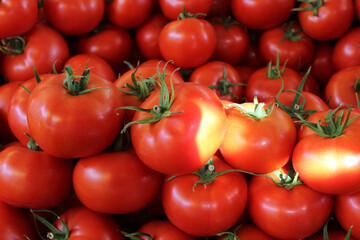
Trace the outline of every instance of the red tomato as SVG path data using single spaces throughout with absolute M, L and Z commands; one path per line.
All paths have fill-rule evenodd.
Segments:
M 58 205 L 70 192 L 72 185 L 72 176 L 73 166 L 70 160 L 60 159 L 52 156 L 43 151 L 30 150 L 19 143 L 18 144 L 9 146 L 0 152 L 0 185 L 1 183 L 0 196 L 1 200 L 13 206 L 24 208 L 49 209 Z
M 146 223 L 139 228 L 137 232 L 142 233 L 146 233 L 152 236 L 152 240 L 164 240 L 168 239 L 175 240 L 196 240 L 197 238 L 188 234 L 187 234 L 180 230 L 176 227 L 170 222 L 166 220 L 155 220 Z M 138 236 L 140 239 L 149 240 L 149 237 L 144 236 L 140 235 L 135 235 Z
M 156 171 L 170 175 L 186 174 L 198 169 L 206 163 L 218 149 L 224 137 L 226 129 L 226 117 L 225 112 L 219 99 L 210 89 L 205 86 L 193 83 L 182 83 L 174 86 L 175 92 L 174 100 L 168 110 L 169 112 L 177 113 L 163 118 L 158 122 L 141 124 L 135 124 L 131 126 L 131 137 L 134 148 L 140 159 L 148 166 Z M 146 109 L 153 109 L 154 106 L 159 104 L 160 90 L 155 91 L 139 107 Z M 153 116 L 151 113 L 137 111 L 134 115 L 133 121 L 144 119 Z
M 142 56 L 146 59 L 161 59 L 162 57 L 158 45 L 158 39 L 161 29 L 167 24 L 167 20 L 162 14 L 158 13 L 152 15 L 147 19 L 145 23 L 140 26 L 136 29 L 135 38 L 137 46 Z
M 222 16 L 227 16 L 231 15 L 231 0 L 213 0 L 213 3 L 209 13 L 207 16 L 209 17 Z
M 15 55 L 4 55 L 1 62 L 0 71 L 4 76 L 7 81 L 24 81 L 34 77 L 34 64 L 39 74 L 54 72 L 53 71 L 53 65 L 57 60 L 56 69 L 59 73 L 62 70 L 63 64 L 69 57 L 69 48 L 63 36 L 49 26 L 42 24 L 37 24 L 23 37 L 26 43 L 23 53 Z
M 160 32 L 158 43 L 161 54 L 166 61 L 173 60 L 175 65 L 181 68 L 186 69 L 198 67 L 208 61 L 215 51 L 216 45 L 216 34 L 214 29 L 208 21 L 202 19 L 192 18 L 187 18 L 179 20 L 173 21 L 167 24 Z
M 341 135 L 337 134 L 333 134 L 334 136 L 325 137 L 321 136 L 307 127 L 302 127 L 299 131 L 299 140 L 294 149 L 292 156 L 292 160 L 294 168 L 299 174 L 300 179 L 307 185 L 317 191 L 330 194 L 343 194 L 355 192 L 360 190 L 360 150 L 357 143 L 360 129 L 360 123 L 359 118 L 349 124 Z M 317 124 L 319 120 L 324 126 L 325 116 L 330 112 L 326 111 L 313 113 L 307 120 L 307 121 Z M 348 113 L 346 110 L 341 118 L 343 124 Z M 350 116 L 351 118 L 358 114 L 353 111 Z M 331 116 L 332 121 L 336 121 L 335 116 Z M 329 130 L 323 130 L 328 133 Z
M 240 227 L 235 228 L 238 229 L 233 233 L 241 240 L 254 240 L 252 239 L 261 240 L 275 240 L 275 239 L 264 232 L 254 224 L 250 223 L 251 224 L 241 224 Z M 220 237 L 219 240 L 224 240 L 224 237 Z
M 359 66 L 360 64 L 360 49 L 359 45 L 360 39 L 360 27 L 354 27 L 345 33 L 342 37 L 338 39 L 334 47 L 333 52 L 332 58 L 334 66 L 338 71 L 349 67 Z
M 88 33 L 97 27 L 97 26 L 101 21 L 104 15 L 105 11 L 105 0 L 90 0 L 86 1 L 76 0 L 64 0 L 60 1 L 56 0 L 45 0 L 43 6 L 46 19 L 52 26 L 60 32 L 66 35 L 82 35 Z
M 123 61 L 125 60 L 129 60 L 132 50 L 133 46 L 131 37 L 129 32 L 123 29 L 116 27 L 112 25 L 107 25 L 105 28 L 96 33 L 92 35 L 86 35 L 79 37 L 76 43 L 76 53 L 89 53 L 94 54 L 106 60 L 113 68 L 116 74 L 124 64 Z
M 268 29 L 279 25 L 285 22 L 291 14 L 292 9 L 295 5 L 295 0 L 250 0 L 252 1 L 244 0 L 234 0 L 231 2 L 232 12 L 237 21 L 249 28 L 254 29 Z
M 185 7 L 185 11 L 190 13 L 192 14 L 196 14 L 200 13 L 201 15 L 198 17 L 204 18 L 210 11 L 213 4 L 214 0 L 181 0 L 177 1 L 167 0 L 159 0 L 159 4 L 162 12 L 166 18 L 172 20 L 176 20 L 181 12 L 182 14 Z
M 114 71 L 109 63 L 101 57 L 98 56 L 94 54 L 78 54 L 71 57 L 65 62 L 64 66 L 69 65 L 74 69 L 78 71 L 83 71 L 87 68 L 91 68 L 91 72 L 98 75 L 111 82 L 114 82 L 116 78 Z
M 106 16 L 109 21 L 113 24 L 121 28 L 129 29 L 131 28 L 135 28 L 141 25 L 149 16 L 151 12 L 154 2 L 154 0 L 115 0 L 108 3 L 106 11 Z
M 314 39 L 322 41 L 328 41 L 336 39 L 342 36 L 350 27 L 353 21 L 354 17 L 354 8 L 352 0 L 326 0 L 322 1 L 316 1 L 316 3 L 312 10 L 302 10 L 297 13 L 299 23 L 302 28 L 307 35 Z M 299 4 L 299 8 L 304 8 L 313 7 L 307 2 L 303 2 Z
M 0 226 L 0 238 L 5 239 L 20 240 L 25 239 L 25 235 L 29 239 L 36 239 L 35 229 L 32 226 L 30 219 L 27 214 L 25 210 L 13 207 L 1 201 L 0 202 L 0 220 L 2 223 Z
M 291 68 L 295 70 L 300 70 L 304 68 L 310 61 L 312 57 L 314 49 L 314 44 L 312 39 L 304 33 L 303 33 L 298 24 L 292 22 L 286 23 L 281 26 L 266 30 L 263 32 L 259 41 L 259 49 L 261 54 L 263 58 L 266 62 L 275 61 L 278 53 L 279 55 L 280 64 L 284 65 L 286 61 L 286 66 Z
M 345 231 L 348 231 L 351 226 L 352 226 L 351 236 L 355 237 L 356 239 L 360 239 L 360 192 L 357 192 L 357 193 L 345 195 L 339 195 L 335 196 L 334 209 L 334 213 L 337 220 Z
M 204 64 L 194 70 L 187 81 L 197 83 L 203 84 L 208 87 L 212 89 L 220 99 L 226 100 L 234 102 L 240 102 L 243 96 L 243 91 L 244 87 L 241 85 L 233 85 L 236 84 L 241 84 L 242 80 L 236 69 L 231 65 L 225 62 L 219 61 L 212 61 Z
M 289 115 L 281 109 L 276 107 L 273 110 L 268 116 L 256 119 L 245 114 L 254 111 L 255 103 L 249 102 L 241 104 L 236 107 L 231 105 L 226 108 L 227 120 L 228 128 L 224 139 L 220 148 L 221 153 L 227 163 L 237 169 L 255 173 L 266 173 L 277 170 L 285 165 L 289 160 L 296 141 L 296 129 Z M 265 113 L 266 106 L 258 106 Z
M 211 236 L 221 232 L 225 231 L 235 224 L 244 211 L 247 200 L 247 184 L 243 174 L 238 172 L 231 172 L 215 177 L 214 181 L 205 185 L 200 183 L 193 188 L 194 184 L 199 180 L 199 176 L 193 174 L 189 174 L 176 177 L 163 183 L 162 192 L 162 201 L 165 212 L 169 220 L 177 227 L 181 230 L 189 234 L 196 236 Z M 223 162 L 221 158 L 214 156 L 214 162 L 215 170 L 217 173 L 231 168 Z
M 0 4 L 0 39 L 17 36 L 27 33 L 34 25 L 37 19 L 38 7 L 37 0 L 18 0 L 20 1 L 3 0 Z
M 329 103 L 329 107 L 334 109 L 340 105 L 343 105 L 343 107 L 356 107 L 357 105 L 356 94 L 360 94 L 360 80 L 359 82 L 360 74 L 360 66 L 357 66 L 345 69 L 339 71 L 332 76 L 325 87 L 324 94 L 324 100 L 330 99 Z
M 94 211 L 99 212 L 113 214 L 121 214 L 133 212 L 139 210 L 144 207 L 152 201 L 160 190 L 162 179 L 162 175 L 146 167 L 139 159 L 133 150 L 129 150 L 122 152 L 107 152 L 92 156 L 87 158 L 83 158 L 76 164 L 73 175 L 73 183 L 75 192 L 82 203 L 88 208 Z
M 88 84 L 82 90 L 84 91 L 95 88 L 100 88 L 89 92 L 81 93 L 73 93 L 64 87 L 64 80 L 68 79 L 67 85 L 70 90 L 72 88 L 70 83 L 79 83 L 79 79 L 74 76 L 82 74 L 81 72 L 75 72 L 73 77 L 68 72 L 52 76 L 46 81 L 40 82 L 33 90 L 28 101 L 28 110 L 27 115 L 29 127 L 31 135 L 43 150 L 52 155 L 63 158 L 77 158 L 89 156 L 99 153 L 108 147 L 114 140 L 117 136 L 123 122 L 123 111 L 118 111 L 119 115 L 115 114 L 115 108 L 122 106 L 122 100 L 118 91 L 114 84 L 96 74 L 92 74 L 90 69 L 89 75 L 82 80 L 89 78 Z
M 248 50 L 250 43 L 250 39 L 248 34 L 246 30 L 238 23 L 233 21 L 229 18 L 222 20 L 222 22 L 220 18 L 214 18 L 209 21 L 212 22 L 214 29 L 216 33 L 217 42 L 216 46 L 215 51 L 212 57 L 213 60 L 218 60 L 226 62 L 233 65 L 239 64 L 240 62 L 245 56 Z
M 333 197 L 330 195 L 323 194 L 313 190 L 304 184 L 297 185 L 289 190 L 283 187 L 278 186 L 271 180 L 266 177 L 257 177 L 250 178 L 248 189 L 248 210 L 251 218 L 257 226 L 270 236 L 279 239 L 300 239 L 308 237 L 317 232 L 324 224 L 330 215 L 333 207 Z M 280 179 L 274 176 L 278 180 Z

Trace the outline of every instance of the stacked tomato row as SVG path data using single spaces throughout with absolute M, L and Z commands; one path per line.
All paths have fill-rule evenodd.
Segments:
M 7 239 L 228 239 L 322 239 L 328 235 L 330 239 L 360 239 L 360 151 L 359 144 L 360 124 L 360 107 L 358 95 L 360 91 L 360 0 L 342 0 L 253 0 L 92 0 L 86 1 L 21 0 L 0 2 L 0 145 L 0 239 Z

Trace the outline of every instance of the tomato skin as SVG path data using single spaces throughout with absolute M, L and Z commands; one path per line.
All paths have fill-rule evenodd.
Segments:
M 71 0 L 60 1 L 56 0 L 45 0 L 43 6 L 46 19 L 50 25 L 51 25 L 56 29 L 63 34 L 68 35 L 82 35 L 88 33 L 94 29 L 99 24 L 103 17 L 105 12 L 105 1 L 101 0 L 82 1 L 80 0 L 75 1 Z
M 31 135 L 38 144 L 40 148 L 52 155 L 62 158 L 77 158 L 89 156 L 99 153 L 109 146 L 114 140 L 120 130 L 123 120 L 123 111 L 116 111 L 120 115 L 115 114 L 115 109 L 122 106 L 122 100 L 114 84 L 96 74 L 90 74 L 90 78 L 86 90 L 98 87 L 100 88 L 87 93 L 75 96 L 71 95 L 62 84 L 67 74 L 63 73 L 54 76 L 46 81 L 40 82 L 33 90 L 28 101 L 28 110 L 27 115 L 29 127 Z M 74 71 L 74 75 L 83 73 Z
M 37 0 L 26 0 L 16 1 L 7 0 L 1 1 L 0 8 L 0 39 L 17 36 L 27 33 L 34 25 L 37 19 L 38 9 Z
M 246 83 L 249 78 L 251 75 L 256 69 L 250 66 L 244 65 L 238 65 L 236 66 L 235 67 L 235 68 L 238 72 L 243 83 Z
M 162 119 L 156 123 L 146 124 L 136 124 L 131 126 L 131 137 L 134 148 L 141 161 L 154 170 L 169 175 L 176 175 L 189 173 L 198 169 L 203 166 L 218 149 L 225 135 L 226 129 L 226 117 L 225 112 L 219 99 L 210 89 L 203 85 L 192 83 L 175 84 L 175 96 L 174 101 L 170 109 L 171 112 L 181 112 Z M 159 103 L 159 90 L 155 91 L 140 106 L 141 108 L 150 109 Z M 152 114 L 137 111 L 134 115 L 133 121 L 150 117 Z
M 226 70 L 226 74 L 227 76 L 226 81 L 233 83 L 243 83 L 238 73 L 235 68 L 231 65 L 225 62 L 219 61 L 210 61 L 201 66 L 197 67 L 191 74 L 188 80 L 189 82 L 193 82 L 203 84 L 206 86 L 210 86 L 219 85 L 220 81 L 224 78 L 224 67 Z M 229 94 L 222 95 L 220 89 L 212 89 L 215 94 L 221 99 L 235 102 L 239 102 L 243 96 L 243 92 L 244 86 L 233 86 L 227 89 L 238 97 L 232 96 Z
M 70 192 L 72 185 L 72 176 L 73 166 L 70 160 L 60 159 L 52 156 L 42 151 L 38 151 L 30 150 L 21 144 L 17 144 L 6 147 L 0 154 L 0 182 L 2 187 L 0 190 L 0 196 L 1 200 L 15 207 L 42 209 L 49 209 L 58 205 Z
M 137 46 L 142 56 L 146 59 L 161 59 L 162 57 L 158 45 L 158 38 L 161 30 L 167 22 L 167 19 L 162 14 L 158 13 L 152 15 L 147 19 L 145 23 L 138 27 L 135 34 L 135 38 Z
M 216 34 L 212 25 L 207 20 L 192 18 L 185 18 L 185 19 L 173 21 L 164 26 L 160 33 L 158 43 L 161 55 L 166 61 L 173 60 L 175 65 L 183 69 L 194 68 L 203 64 L 210 59 L 216 48 Z
M 84 207 L 74 207 L 67 210 L 67 211 L 60 215 L 60 217 L 68 226 L 70 234 L 68 240 L 76 240 L 95 239 L 118 240 L 125 240 L 125 237 L 121 234 L 121 229 L 116 222 L 111 216 L 99 213 L 94 212 Z M 59 219 L 56 219 L 53 225 L 62 231 L 62 224 Z
M 178 18 L 179 14 L 183 12 L 183 8 L 185 8 L 185 11 L 190 13 L 193 14 L 201 13 L 200 18 L 204 18 L 210 11 L 214 0 L 181 0 L 177 1 L 167 0 L 159 0 L 159 4 L 162 12 L 167 19 L 171 20 L 175 20 Z
M 247 184 L 244 175 L 238 172 L 231 172 L 219 176 L 211 183 L 206 185 L 200 184 L 195 187 L 193 192 L 193 186 L 200 178 L 193 174 L 178 176 L 168 181 L 164 181 L 162 188 L 162 202 L 166 215 L 171 222 L 182 231 L 195 236 L 211 236 L 229 229 L 239 219 L 245 208 L 247 200 Z M 214 164 L 216 171 L 223 171 L 230 168 L 227 164 L 223 162 L 221 158 L 214 157 Z
M 335 67 L 338 71 L 349 67 L 352 67 L 360 65 L 360 58 L 359 56 L 360 52 L 359 47 L 357 43 L 358 42 L 360 41 L 360 27 L 355 27 L 347 31 L 343 36 L 338 39 L 334 46 L 332 59 Z
M 279 239 L 300 239 L 308 237 L 317 232 L 323 226 L 330 215 L 333 207 L 333 196 L 320 193 L 313 190 L 304 184 L 298 185 L 289 190 L 274 184 L 271 180 L 264 177 L 251 177 L 248 187 L 248 203 L 247 207 L 251 218 L 257 226 L 270 236 Z
M 112 214 L 121 214 L 133 212 L 139 210 L 144 207 L 152 201 L 160 190 L 162 179 L 162 175 L 146 167 L 139 159 L 133 150 L 129 150 L 122 152 L 108 152 L 85 158 L 80 159 L 75 167 L 73 177 L 73 183 L 76 194 L 82 203 L 88 208 L 97 212 Z
M 268 62 L 272 61 L 275 62 L 278 51 L 279 53 L 279 60 L 281 65 L 284 65 L 286 61 L 286 66 L 291 68 L 295 70 L 299 69 L 303 69 L 310 61 L 312 57 L 314 49 L 314 43 L 312 39 L 303 32 L 298 33 L 296 36 L 301 36 L 301 40 L 294 41 L 289 39 L 281 40 L 286 36 L 283 31 L 283 26 L 280 26 L 263 31 L 259 41 L 259 49 L 260 53 L 265 61 Z M 291 30 L 296 31 L 300 29 L 299 25 L 295 23 L 291 23 Z M 289 23 L 285 25 L 285 29 L 288 31 L 290 27 Z
M 115 0 L 108 4 L 106 10 L 106 15 L 108 20 L 113 24 L 121 28 L 129 29 L 131 28 L 135 28 L 141 25 L 147 19 L 151 12 L 153 4 L 154 4 L 154 0 Z
M 344 195 L 339 195 L 335 196 L 334 209 L 334 213 L 337 220 L 345 231 L 349 231 L 348 230 L 352 225 L 353 227 L 351 232 L 351 236 L 355 237 L 356 239 L 360 239 L 360 193 L 358 192 L 356 193 Z
M 197 238 L 193 236 L 187 234 L 177 228 L 170 222 L 166 220 L 155 220 L 148 222 L 143 225 L 139 228 L 137 232 L 140 232 L 150 234 L 153 240 L 165 240 L 169 239 L 176 240 L 196 240 Z M 148 240 L 149 238 L 145 236 L 140 236 L 139 234 L 140 239 Z
M 220 151 L 226 162 L 234 168 L 255 173 L 266 173 L 274 171 L 284 166 L 289 160 L 296 141 L 296 129 L 289 115 L 279 108 L 275 107 L 269 117 L 256 120 L 243 114 L 236 107 L 229 107 L 226 112 L 227 116 L 227 122 L 228 128 L 224 139 L 220 148 Z M 249 109 L 254 109 L 254 103 L 245 103 L 241 105 Z
M 249 1 L 245 0 L 233 0 L 231 3 L 232 12 L 235 18 L 241 23 L 247 27 L 251 29 L 268 29 L 274 27 L 283 23 L 291 14 L 292 9 L 295 5 L 295 0 L 263 0 L 259 1 L 253 0 Z
M 360 78 L 360 66 L 356 66 L 341 70 L 335 73 L 330 79 L 325 87 L 324 92 L 324 99 L 330 99 L 329 103 L 329 107 L 334 109 L 340 105 L 343 105 L 343 107 L 357 107 L 356 93 L 359 94 L 359 93 L 354 87 L 355 84 L 358 78 Z
M 65 62 L 64 66 L 68 65 L 72 66 L 72 68 L 77 70 L 80 71 L 84 71 L 87 65 L 87 68 L 91 68 L 92 73 L 97 74 L 111 82 L 114 82 L 116 78 L 114 71 L 111 66 L 107 61 L 100 57 L 94 54 L 77 54 L 72 56 Z
M 34 77 L 34 65 L 35 65 L 38 73 L 40 74 L 53 72 L 53 65 L 55 61 L 59 60 L 56 64 L 56 69 L 59 73 L 62 70 L 63 64 L 69 57 L 69 48 L 67 43 L 62 35 L 52 28 L 43 24 L 37 24 L 23 37 L 26 43 L 24 53 L 17 55 L 4 55 L 0 67 L 0 71 L 8 82 L 17 81 L 25 81 L 33 77 Z
M 342 36 L 350 27 L 353 21 L 354 17 L 354 8 L 352 0 L 325 0 L 323 5 L 318 10 L 318 15 L 314 16 L 312 10 L 299 11 L 297 15 L 300 26 L 303 28 L 304 32 L 310 36 L 313 39 L 321 41 L 328 41 L 336 39 Z M 299 6 L 299 8 L 305 8 L 311 5 L 303 1 Z

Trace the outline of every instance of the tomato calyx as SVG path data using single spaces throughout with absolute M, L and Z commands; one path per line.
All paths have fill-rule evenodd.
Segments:
M 229 88 L 236 86 L 243 86 L 247 84 L 241 83 L 232 83 L 228 81 L 227 80 L 227 72 L 225 66 L 223 68 L 223 78 L 220 80 L 218 85 L 215 85 L 207 86 L 211 89 L 219 89 L 222 97 L 228 94 L 233 97 L 238 98 L 240 97 L 238 96 L 229 90 Z
M 41 150 L 39 146 L 35 141 L 29 134 L 25 133 L 25 135 L 29 138 L 29 142 L 27 144 L 27 148 L 30 150 L 39 151 Z
M 171 88 L 171 94 L 169 91 L 167 86 L 165 82 L 165 70 L 167 65 L 170 61 L 165 64 L 161 73 L 159 67 L 160 62 L 158 63 L 157 68 L 157 76 L 160 81 L 159 86 L 160 84 L 160 95 L 159 104 L 154 106 L 150 109 L 146 109 L 134 106 L 126 106 L 117 108 L 116 111 L 119 109 L 127 109 L 136 111 L 140 111 L 149 113 L 153 115 L 151 117 L 127 123 L 121 131 L 121 133 L 126 132 L 127 128 L 135 124 L 154 123 L 160 121 L 163 117 L 168 117 L 174 114 L 182 113 L 184 111 L 176 112 L 171 112 L 170 109 L 173 103 L 175 96 L 175 92 L 173 84 L 171 78 L 172 80 L 173 74 L 179 69 L 175 69 L 172 73 L 170 78 Z
M 296 30 L 292 27 L 294 23 L 294 21 L 291 21 L 291 22 L 283 24 L 282 27 L 283 32 L 284 36 L 280 41 L 279 44 L 280 44 L 285 40 L 289 40 L 295 42 L 301 40 L 303 36 L 301 33 L 300 35 L 298 34 L 303 32 L 301 28 L 300 28 Z
M 276 62 L 275 66 L 272 66 L 272 62 L 271 60 L 268 64 L 267 77 L 270 79 L 276 79 L 281 78 L 282 75 L 285 70 L 286 65 L 288 60 L 287 59 L 283 66 L 281 70 L 280 69 L 280 63 L 279 52 L 279 48 L 277 52 Z
M 227 108 L 235 107 L 237 109 L 243 114 L 247 116 L 256 120 L 259 120 L 270 116 L 274 108 L 274 104 L 272 104 L 272 103 L 267 106 L 263 102 L 259 103 L 257 97 L 258 96 L 255 96 L 253 101 L 253 108 L 250 108 L 252 105 L 248 106 L 247 104 L 242 104 L 232 103 L 227 106 Z
M 69 233 L 70 235 L 69 229 L 67 225 L 57 214 L 52 211 L 48 210 L 36 210 L 30 209 L 30 213 L 34 216 L 36 229 L 41 239 L 44 240 L 48 239 L 55 240 L 68 240 L 69 238 Z M 58 219 L 59 219 L 62 224 L 62 231 L 59 230 L 46 219 L 37 214 L 36 212 L 41 212 L 50 213 L 56 217 Z M 47 238 L 45 239 L 40 233 L 37 225 L 37 221 L 38 221 L 48 228 L 49 232 L 47 234 Z
M 3 39 L 0 40 L 0 52 L 1 52 L 7 55 L 17 55 L 23 53 L 26 45 L 24 38 L 20 36 L 16 36 L 14 37 L 10 37 Z
M 139 232 L 129 233 L 122 231 L 121 233 L 127 238 L 129 238 L 131 240 L 140 240 L 144 239 L 139 237 L 140 236 L 145 236 L 147 240 L 151 240 L 153 239 L 151 235 L 143 232 Z
M 226 17 L 226 19 L 223 15 L 219 18 L 217 18 L 209 22 L 213 25 L 217 24 L 222 25 L 230 32 L 230 30 L 229 26 L 237 25 L 241 25 L 238 21 L 234 20 L 231 16 Z
M 296 8 L 291 9 L 294 11 L 313 11 L 313 16 L 318 16 L 318 11 L 320 7 L 324 5 L 324 0 L 296 0 L 299 2 L 304 2 L 310 5 L 308 7 Z
M 346 109 L 342 109 L 337 115 L 337 111 L 342 107 L 340 106 L 333 110 L 330 109 L 328 114 L 327 114 L 324 119 L 326 124 L 321 124 L 321 120 L 320 120 L 316 123 L 309 122 L 302 118 L 302 116 L 298 115 L 299 121 L 296 121 L 303 124 L 308 127 L 321 136 L 327 138 L 335 138 L 341 136 L 344 132 L 347 126 L 358 117 L 360 116 L 360 114 L 357 115 L 350 119 L 350 114 L 353 108 L 349 108 L 344 123 L 342 123 L 342 119 L 344 115 Z
M 185 5 L 184 3 L 183 7 L 183 10 L 179 15 L 177 18 L 177 20 L 182 20 L 188 18 L 197 18 L 202 15 L 205 16 L 207 15 L 203 13 L 199 13 L 193 14 L 189 12 L 186 12 Z

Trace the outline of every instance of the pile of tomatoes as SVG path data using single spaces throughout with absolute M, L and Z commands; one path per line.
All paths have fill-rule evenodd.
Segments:
M 360 0 L 87 0 L 2 0 L 0 7 L 0 239 L 53 239 L 58 240 L 93 239 L 102 240 L 139 239 L 195 240 L 226 239 L 360 239 L 360 50 Z

